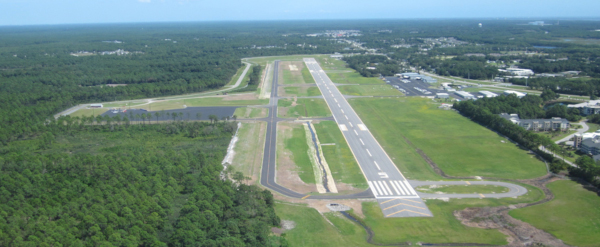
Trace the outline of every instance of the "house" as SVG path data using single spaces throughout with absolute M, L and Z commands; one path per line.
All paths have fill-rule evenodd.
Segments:
M 520 119 L 517 114 L 513 114 L 501 113 L 500 116 L 528 130 L 537 131 L 559 131 L 557 130 L 566 131 L 571 126 L 568 120 L 562 118 L 542 119 Z
M 90 104 L 90 108 L 103 108 L 103 104 Z

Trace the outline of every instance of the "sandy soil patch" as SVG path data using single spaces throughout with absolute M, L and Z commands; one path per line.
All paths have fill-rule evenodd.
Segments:
M 362 203 L 365 202 L 377 201 L 374 199 L 351 199 L 329 200 L 322 200 L 310 199 L 310 197 L 307 199 L 299 199 L 287 197 L 276 193 L 273 193 L 276 200 L 283 202 L 298 204 L 304 204 L 310 207 L 315 209 L 321 213 L 333 212 L 326 206 L 331 203 L 335 203 L 342 204 L 349 207 L 353 209 L 353 213 L 360 217 L 364 219 L 365 217 L 362 210 Z

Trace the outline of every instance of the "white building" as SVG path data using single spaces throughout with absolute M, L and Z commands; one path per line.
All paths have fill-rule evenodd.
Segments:
M 436 93 L 436 98 L 449 98 L 449 94 L 445 93 Z
M 505 91 L 504 92 L 505 95 L 510 95 L 512 94 L 518 97 L 519 98 L 521 98 L 527 95 L 528 94 L 520 92 L 509 90 Z
M 90 104 L 90 108 L 103 108 L 103 104 Z
M 578 104 L 573 104 L 566 106 L 569 108 L 576 108 L 580 110 L 581 114 L 585 116 L 593 114 L 600 114 L 600 100 L 590 100 L 590 101 Z
M 534 73 L 533 71 L 529 69 L 515 68 L 506 68 L 508 69 L 504 70 L 512 75 L 519 76 L 530 76 L 534 75 Z M 498 70 L 501 72 L 504 72 L 500 70 Z
M 455 93 L 465 99 L 476 99 L 474 98 L 476 97 L 471 94 L 467 92 L 463 91 L 459 91 L 455 92 Z
M 479 93 L 484 95 L 484 96 L 489 98 L 498 96 L 499 95 L 488 91 L 479 91 Z

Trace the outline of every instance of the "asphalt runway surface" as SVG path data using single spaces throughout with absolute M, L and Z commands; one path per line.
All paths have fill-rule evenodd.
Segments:
M 209 120 L 209 115 L 216 115 L 220 121 L 224 117 L 232 117 L 235 111 L 239 107 L 188 107 L 183 109 L 165 110 L 163 111 L 147 111 L 143 109 L 130 109 L 110 110 L 102 114 L 101 116 L 108 116 L 113 117 L 117 115 L 129 118 L 130 121 L 142 121 L 141 116 L 143 114 L 151 114 L 150 121 L 162 121 L 185 120 Z M 159 113 L 158 119 L 156 115 L 157 112 Z M 177 114 L 174 119 L 173 113 Z M 200 118 L 198 118 L 198 113 L 200 114 Z

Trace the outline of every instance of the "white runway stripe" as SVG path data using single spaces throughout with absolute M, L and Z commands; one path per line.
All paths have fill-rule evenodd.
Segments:
M 394 183 L 394 181 L 390 181 L 389 180 L 390 184 L 396 193 L 396 194 L 401 195 L 402 195 Z
M 405 192 L 398 182 L 399 181 L 392 181 L 393 183 L 394 184 L 398 187 L 402 195 L 404 195 L 409 194 Z
M 389 195 L 388 191 L 386 190 L 382 182 L 383 181 L 376 181 L 379 185 L 384 195 Z
M 378 194 L 374 186 L 373 187 L 373 183 L 370 181 L 368 181 L 369 186 L 373 193 L 376 198 Z
M 399 184 L 404 191 L 408 193 L 405 194 L 411 194 L 410 192 L 405 186 L 402 182 L 403 181 L 398 181 Z
M 375 186 L 375 187 L 380 195 L 383 195 L 382 191 L 379 187 L 379 186 L 376 181 L 373 181 L 373 183 Z
M 390 194 L 393 195 L 392 191 L 388 186 L 386 182 L 387 181 L 382 181 L 383 184 L 387 190 L 387 192 L 388 190 Z
M 409 189 L 411 193 L 412 194 L 416 195 L 416 193 L 410 184 L 405 180 L 406 181 L 403 181 Z

